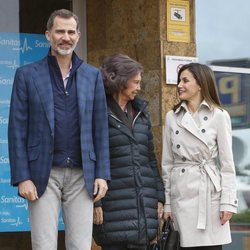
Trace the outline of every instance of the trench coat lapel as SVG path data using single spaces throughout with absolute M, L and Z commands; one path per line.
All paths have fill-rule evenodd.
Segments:
M 201 141 L 207 146 L 208 146 L 207 143 L 200 130 L 196 124 L 194 120 L 189 112 L 185 112 L 183 116 L 181 118 L 179 114 L 177 119 L 180 126 L 184 128 L 192 134 Z

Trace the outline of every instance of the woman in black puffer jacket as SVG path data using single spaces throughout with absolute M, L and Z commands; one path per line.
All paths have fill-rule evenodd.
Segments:
M 107 98 L 107 102 L 109 113 L 109 138 L 110 148 L 111 176 L 112 180 L 108 185 L 108 191 L 105 197 L 101 201 L 95 204 L 94 215 L 94 230 L 93 235 L 97 244 L 102 246 L 102 250 L 145 249 L 150 241 L 155 238 L 157 231 L 159 219 L 161 218 L 163 213 L 164 195 L 163 184 L 157 168 L 156 158 L 154 153 L 153 136 L 151 130 L 151 125 L 146 102 L 136 97 L 137 94 L 140 89 L 142 67 L 139 63 L 125 55 L 118 54 L 107 58 L 102 65 L 102 71 Z

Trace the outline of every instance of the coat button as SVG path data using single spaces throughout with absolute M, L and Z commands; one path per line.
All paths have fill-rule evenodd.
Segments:
M 186 157 L 182 157 L 182 161 L 186 162 L 184 161 L 186 161 Z
M 175 134 L 179 134 L 179 132 L 180 131 L 176 130 Z
M 209 119 L 208 118 L 206 115 L 204 118 L 205 121 Z
M 234 204 L 237 204 L 237 200 L 236 201 L 235 199 Z
M 185 171 L 184 167 L 181 171 L 182 171 L 183 174 Z
M 203 129 L 201 131 L 202 133 L 206 133 L 204 132 L 207 130 Z
M 179 149 L 180 147 L 180 145 L 178 143 L 176 147 Z

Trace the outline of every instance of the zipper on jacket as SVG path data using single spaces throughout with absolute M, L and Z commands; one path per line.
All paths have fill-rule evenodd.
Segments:
M 142 112 L 143 111 L 139 111 L 135 118 L 134 118 L 132 123 L 132 127 L 134 127 L 135 122 L 139 116 Z
M 141 111 L 140 109 L 139 111 L 133 120 L 132 125 L 132 129 L 133 127 L 135 123 L 135 122 L 139 116 L 143 111 L 147 105 L 147 104 L 146 102 L 142 103 L 144 104 L 142 108 L 141 107 Z M 120 122 L 124 124 L 123 121 L 122 121 L 116 116 L 115 115 L 111 110 L 110 110 L 108 114 L 115 119 Z
M 109 115 L 118 121 L 124 124 L 122 121 L 111 112 L 110 111 Z

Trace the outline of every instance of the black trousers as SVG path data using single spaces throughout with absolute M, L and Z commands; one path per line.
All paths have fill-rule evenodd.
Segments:
M 102 246 L 102 250 L 127 250 L 127 246 L 117 245 L 109 245 L 105 246 Z
M 210 246 L 194 247 L 180 247 L 180 250 L 222 250 L 222 246 L 220 245 L 216 246 Z M 102 250 L 128 250 L 127 246 L 119 245 L 110 245 L 106 246 L 102 246 Z M 135 250 L 137 249 L 132 249 Z
M 222 250 L 222 245 L 218 245 L 216 246 L 210 246 L 194 247 L 180 247 L 180 250 Z
M 127 248 L 126 244 L 125 246 L 123 245 L 105 245 L 107 246 L 102 246 L 102 250 L 141 250 L 141 248 L 139 249 L 135 248 L 131 249 L 132 248 Z M 146 246 L 145 249 L 146 250 Z

